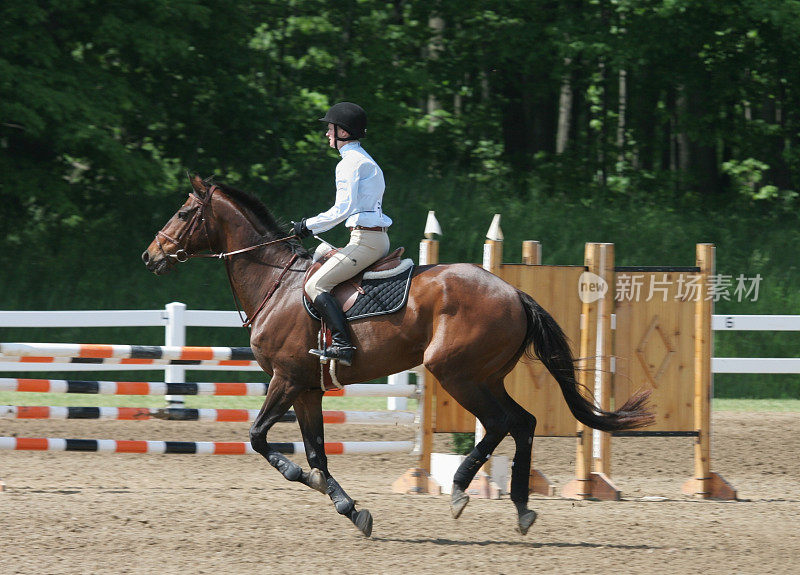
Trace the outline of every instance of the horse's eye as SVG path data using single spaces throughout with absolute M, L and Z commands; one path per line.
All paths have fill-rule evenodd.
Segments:
M 182 210 L 178 212 L 177 216 L 182 220 L 187 221 L 189 218 L 191 211 L 192 210 Z

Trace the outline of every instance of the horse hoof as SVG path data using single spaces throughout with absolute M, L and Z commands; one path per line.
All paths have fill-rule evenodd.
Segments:
M 518 518 L 518 530 L 521 535 L 526 535 L 529 529 L 535 521 L 537 517 L 537 513 L 532 510 L 526 510 L 520 514 Z
M 307 485 L 312 488 L 322 493 L 322 494 L 326 494 L 327 484 L 324 475 L 320 469 L 314 468 L 308 474 L 308 478 Z
M 451 497 L 450 507 L 452 516 L 454 519 L 458 519 L 469 501 L 469 496 L 463 491 L 454 487 Z
M 373 524 L 373 519 L 370 512 L 367 510 L 360 510 L 355 513 L 351 519 L 354 524 L 365 537 L 370 537 L 372 532 Z

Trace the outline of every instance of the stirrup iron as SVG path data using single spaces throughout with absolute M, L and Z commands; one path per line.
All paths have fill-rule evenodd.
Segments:
M 320 363 L 324 364 L 328 364 L 330 360 L 336 361 L 346 366 L 352 365 L 352 357 L 353 353 L 356 349 L 355 347 L 345 346 L 340 347 L 335 345 L 322 349 L 310 349 L 309 353 L 320 357 Z M 347 352 L 348 350 L 350 352 L 349 357 L 344 357 L 344 358 L 334 354 L 328 354 L 334 348 L 337 352 L 340 350 Z

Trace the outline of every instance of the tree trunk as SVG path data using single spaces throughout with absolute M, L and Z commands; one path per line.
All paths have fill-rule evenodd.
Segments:
M 618 151 L 618 161 L 621 166 L 625 158 L 626 130 L 627 98 L 627 73 L 624 69 L 619 71 L 619 82 L 618 118 L 616 140 L 616 144 Z
M 431 16 L 428 21 L 428 25 L 432 33 L 431 39 L 426 49 L 426 55 L 429 60 L 437 60 L 442 50 L 442 36 L 445 26 L 445 22 L 443 18 L 436 16 Z M 430 116 L 441 109 L 441 105 L 434 94 L 429 94 L 426 103 L 426 114 Z M 432 119 L 428 125 L 428 131 L 432 132 L 435 128 L 438 122 Z
M 671 169 L 676 170 L 683 181 L 690 169 L 690 141 L 683 125 L 689 116 L 684 86 L 678 86 L 678 93 L 675 104 L 675 130 L 674 134 L 675 142 L 675 153 L 671 159 Z
M 628 95 L 627 90 L 627 69 L 621 68 L 618 74 L 618 106 L 617 113 L 618 117 L 616 139 L 618 171 L 622 167 L 625 159 L 627 99 Z M 626 14 L 622 7 L 618 13 L 619 21 L 619 33 L 623 38 L 626 33 Z
M 566 149 L 569 142 L 573 99 L 570 68 L 571 58 L 565 58 L 564 63 L 565 67 L 565 71 L 562 77 L 562 82 L 560 92 L 558 110 L 558 118 L 556 144 L 556 154 L 563 154 Z
M 607 117 L 608 106 L 607 105 L 606 76 L 606 68 L 605 59 L 601 56 L 598 66 L 599 73 L 600 99 L 600 116 L 599 120 L 601 126 L 597 140 L 597 158 L 599 167 L 598 174 L 601 186 L 605 186 L 607 182 L 606 151 L 607 135 L 608 126 Z

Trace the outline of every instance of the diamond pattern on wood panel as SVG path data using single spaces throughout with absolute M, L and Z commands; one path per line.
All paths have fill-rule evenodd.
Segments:
M 654 388 L 658 387 L 659 381 L 667 368 L 670 362 L 672 355 L 677 352 L 669 338 L 662 329 L 659 323 L 659 316 L 655 314 L 648 328 L 640 341 L 636 349 L 636 354 L 650 383 Z M 663 358 L 657 368 L 648 362 L 646 355 L 647 352 L 656 353 L 659 347 L 663 349 Z

